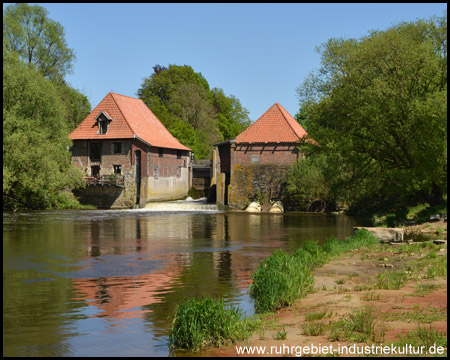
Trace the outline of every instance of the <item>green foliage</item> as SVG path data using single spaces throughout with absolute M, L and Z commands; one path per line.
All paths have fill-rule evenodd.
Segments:
M 233 138 L 249 125 L 248 112 L 233 95 L 227 97 L 221 89 L 214 88 L 210 90 L 208 83 L 201 73 L 197 73 L 189 66 L 170 65 L 166 67 L 157 65 L 153 68 L 154 72 L 150 77 L 144 78 L 142 85 L 138 91 L 138 95 L 173 135 L 182 143 L 192 149 L 198 159 L 211 157 L 212 144 L 227 139 Z
M 313 205 L 320 202 L 320 210 L 326 210 L 326 203 L 330 201 L 330 190 L 323 171 L 326 167 L 326 158 L 323 154 L 312 158 L 302 159 L 293 164 L 286 174 L 286 180 L 285 201 L 288 207 L 298 210 L 304 210 L 308 211 L 312 209 Z
M 68 48 L 65 39 L 64 30 L 61 24 L 47 17 L 48 11 L 40 5 L 29 5 L 24 2 L 5 6 L 3 14 L 3 42 L 9 51 L 16 52 L 22 61 L 41 72 L 45 77 L 62 79 L 65 74 L 70 72 L 72 68 L 72 62 L 76 59 L 72 50 Z
M 209 346 L 218 346 L 228 345 L 247 338 L 250 333 L 251 326 L 247 319 L 241 319 L 242 315 L 240 310 L 231 306 L 226 306 L 222 299 L 203 298 L 199 299 L 191 298 L 193 299 L 186 299 L 177 306 L 175 313 L 169 338 L 171 348 L 186 349 L 196 351 Z
M 82 182 L 82 174 L 71 165 L 71 154 L 69 150 L 71 143 L 68 137 L 69 131 L 68 125 L 64 120 L 67 115 L 65 107 L 54 84 L 37 71 L 24 65 L 15 53 L 7 51 L 4 44 L 3 51 L 3 192 L 4 207 L 9 208 L 29 207 L 34 208 L 47 208 L 55 206 L 62 201 L 64 197 L 60 192 L 69 186 L 80 186 Z
M 213 105 L 218 117 L 219 130 L 222 135 L 224 140 L 228 140 L 233 139 L 248 127 L 251 123 L 248 114 L 249 114 L 248 110 L 243 107 L 238 99 L 234 95 L 226 96 L 222 89 L 214 88 L 211 90 L 213 99 Z
M 60 80 L 61 81 L 54 81 L 58 94 L 66 108 L 66 115 L 65 120 L 68 125 L 70 131 L 74 130 L 81 122 L 91 111 L 91 106 L 89 101 L 86 96 L 70 86 L 64 81 Z
M 322 58 L 322 67 L 318 72 L 310 75 L 298 90 L 302 111 L 299 115 L 312 138 L 316 140 L 321 146 L 308 149 L 311 155 L 318 153 L 326 154 L 328 160 L 324 175 L 334 197 L 341 198 L 350 204 L 355 211 L 391 208 L 400 205 L 408 205 L 424 199 L 433 205 L 442 200 L 442 194 L 446 193 L 447 175 L 447 105 L 446 16 L 439 18 L 400 24 L 383 31 L 374 31 L 360 39 L 331 39 L 319 48 Z

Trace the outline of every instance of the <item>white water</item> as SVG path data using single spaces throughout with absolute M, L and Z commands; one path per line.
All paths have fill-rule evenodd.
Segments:
M 215 212 L 219 211 L 217 205 L 211 203 L 207 203 L 206 198 L 202 198 L 197 200 L 193 200 L 192 198 L 188 197 L 187 199 L 174 201 L 156 202 L 147 203 L 144 209 L 148 211 L 201 211 L 203 212 L 208 211 Z

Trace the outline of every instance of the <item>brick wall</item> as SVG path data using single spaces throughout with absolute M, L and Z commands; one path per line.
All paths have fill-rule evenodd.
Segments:
M 291 164 L 297 160 L 298 156 L 297 143 L 287 143 L 283 144 L 235 144 L 231 151 L 231 164 L 276 164 L 280 165 Z

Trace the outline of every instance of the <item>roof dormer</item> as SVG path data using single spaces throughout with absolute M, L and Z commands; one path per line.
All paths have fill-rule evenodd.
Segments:
M 98 134 L 107 134 L 109 123 L 113 120 L 106 111 L 102 111 L 97 115 L 96 119 L 96 123 L 98 127 L 97 135 Z

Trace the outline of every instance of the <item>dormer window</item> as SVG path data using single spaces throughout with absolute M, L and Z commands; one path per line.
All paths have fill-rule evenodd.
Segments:
M 108 129 L 110 121 L 112 121 L 112 119 L 105 111 L 101 111 L 97 118 L 96 117 L 98 128 L 97 134 L 107 134 Z

